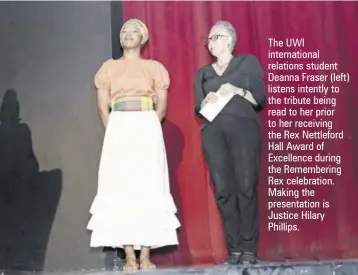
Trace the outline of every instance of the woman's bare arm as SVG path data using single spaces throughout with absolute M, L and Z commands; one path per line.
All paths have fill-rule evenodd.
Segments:
M 109 116 L 109 106 L 108 104 L 110 96 L 110 91 L 107 89 L 98 89 L 97 92 L 97 106 L 100 119 L 105 130 L 107 127 Z
M 158 116 L 161 122 L 163 120 L 166 114 L 167 107 L 167 103 L 168 91 L 166 90 L 160 90 L 156 91 L 157 95 L 157 99 L 156 110 Z

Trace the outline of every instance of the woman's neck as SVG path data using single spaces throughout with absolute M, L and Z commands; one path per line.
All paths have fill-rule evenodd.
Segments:
M 231 58 L 233 57 L 231 53 L 229 51 L 228 53 L 224 53 L 217 57 L 217 64 L 220 66 L 222 66 L 230 62 Z
M 123 54 L 123 55 L 122 59 L 129 60 L 137 60 L 141 59 L 141 55 L 140 48 L 136 49 L 124 49 Z

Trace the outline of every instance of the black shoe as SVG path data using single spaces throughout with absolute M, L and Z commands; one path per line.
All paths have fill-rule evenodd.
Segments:
M 239 264 L 241 256 L 241 253 L 231 253 L 229 257 L 224 260 L 223 263 L 225 265 L 235 265 Z
M 241 265 L 242 264 L 245 264 L 243 265 L 250 264 L 255 264 L 257 263 L 257 259 L 255 255 L 253 253 L 247 252 L 243 252 L 241 256 L 239 261 Z
M 116 258 L 113 262 L 113 270 L 123 270 L 123 268 L 125 264 L 125 260 L 120 258 Z

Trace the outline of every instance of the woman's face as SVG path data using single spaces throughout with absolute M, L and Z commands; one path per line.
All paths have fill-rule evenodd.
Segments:
M 208 44 L 208 48 L 210 52 L 213 56 L 217 57 L 230 51 L 230 45 L 231 41 L 230 38 L 231 38 L 223 27 L 213 27 L 210 32 L 209 35 L 207 42 Z
M 120 35 L 120 41 L 123 48 L 136 48 L 140 46 L 141 45 L 142 37 L 142 36 L 139 30 L 136 26 L 130 24 L 126 24 L 122 29 Z

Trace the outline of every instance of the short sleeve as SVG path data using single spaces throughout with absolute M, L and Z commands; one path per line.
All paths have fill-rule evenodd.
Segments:
M 94 80 L 95 87 L 98 89 L 109 89 L 110 87 L 109 68 L 110 59 L 109 61 L 104 62 L 95 75 Z
M 154 78 L 154 90 L 158 91 L 159 90 L 168 90 L 168 89 L 170 85 L 170 79 L 169 74 L 165 67 L 160 63 L 156 61 L 154 61 L 154 70 L 153 74 Z

